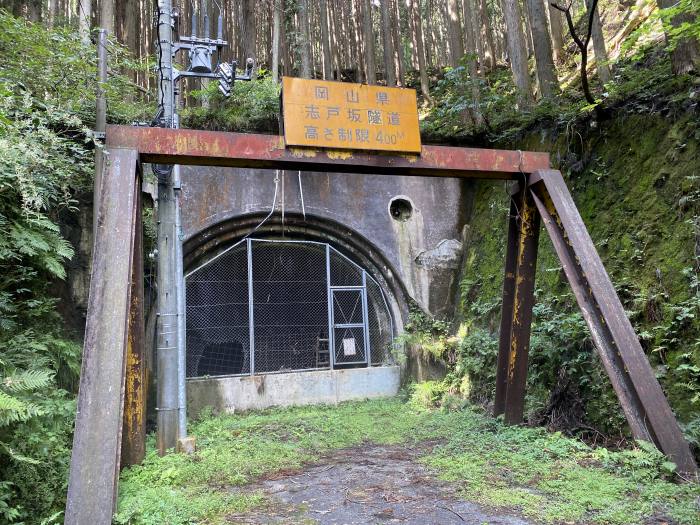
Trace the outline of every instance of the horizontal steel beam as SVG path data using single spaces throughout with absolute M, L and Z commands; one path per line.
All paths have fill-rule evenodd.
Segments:
M 196 130 L 119 126 L 107 126 L 106 148 L 125 148 L 139 151 L 142 161 L 167 164 L 198 165 L 336 172 L 476 178 L 513 180 L 539 169 L 549 169 L 549 153 L 437 146 L 424 146 L 420 155 L 389 153 L 340 151 L 302 148 L 286 148 L 283 137 L 272 135 L 246 134 Z

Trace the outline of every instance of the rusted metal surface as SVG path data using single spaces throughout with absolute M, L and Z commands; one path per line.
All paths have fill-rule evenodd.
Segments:
M 591 333 L 592 338 L 618 397 L 635 438 L 654 442 L 677 465 L 679 472 L 689 475 L 697 474 L 697 467 L 689 448 L 628 318 L 561 175 L 558 171 L 548 170 L 535 173 L 531 180 L 531 194 L 540 213 Z
M 135 225 L 133 259 L 131 284 L 132 288 L 126 358 L 126 372 L 121 467 L 140 464 L 145 456 L 146 422 L 146 411 L 145 340 L 144 301 L 144 284 L 142 222 L 142 214 L 137 211 Z M 141 192 L 137 190 L 137 202 L 136 209 L 141 211 Z M 140 189 L 140 176 L 136 186 Z
M 110 524 L 115 504 L 121 445 L 125 362 L 131 304 L 134 242 L 138 211 L 136 196 L 140 190 L 135 173 L 137 168 L 137 152 L 133 150 L 111 150 L 106 151 L 106 164 L 99 203 L 98 225 L 93 259 L 76 420 L 70 470 L 65 520 L 66 525 Z
M 107 147 L 136 149 L 140 152 L 142 161 L 168 164 L 201 165 L 357 173 L 401 175 L 441 176 L 495 179 L 515 179 L 521 177 L 521 172 L 529 173 L 539 169 L 549 169 L 549 153 L 544 153 L 436 146 L 423 146 L 421 155 L 376 154 L 347 151 L 319 150 L 299 148 L 286 148 L 282 136 L 230 133 L 195 130 L 117 126 L 107 126 Z
M 497 416 L 504 413 L 505 407 L 508 373 L 508 367 L 510 352 L 510 342 L 512 322 L 518 252 L 519 224 L 517 199 L 520 197 L 516 194 L 511 197 L 508 225 L 508 230 L 502 302 L 499 344 L 499 351 L 497 360 L 496 381 L 496 387 L 494 403 L 494 415 Z
M 509 348 L 504 418 L 506 423 L 515 424 L 522 422 L 523 415 L 530 339 L 530 331 L 534 298 L 535 275 L 540 225 L 540 217 L 530 193 L 524 190 L 518 202 L 518 252 L 516 266 Z

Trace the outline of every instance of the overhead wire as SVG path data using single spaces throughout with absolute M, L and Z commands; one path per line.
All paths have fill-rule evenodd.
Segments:
M 208 260 L 185 275 L 186 279 L 188 277 L 227 253 L 239 245 L 246 240 L 267 222 L 273 214 L 276 208 L 279 184 L 280 180 L 280 170 L 276 170 L 274 181 L 275 186 L 272 204 L 269 213 L 248 233 L 240 240 Z
M 301 170 L 299 170 L 298 173 L 298 181 L 300 196 L 302 211 L 302 213 L 304 221 L 306 221 L 306 216 L 304 198 L 302 183 L 301 174 Z

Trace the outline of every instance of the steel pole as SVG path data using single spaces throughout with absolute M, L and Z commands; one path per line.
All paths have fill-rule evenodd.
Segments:
M 93 238 L 97 229 L 97 211 L 99 207 L 99 201 L 101 193 L 101 184 L 104 161 L 104 156 L 102 147 L 105 135 L 106 125 L 106 115 L 107 111 L 104 85 L 107 80 L 107 64 L 108 60 L 107 47 L 107 31 L 99 28 L 97 40 L 97 78 L 96 101 L 95 142 L 96 142 L 95 157 L 95 170 L 93 196 Z
M 176 233 L 175 246 L 175 281 L 177 305 L 177 330 L 178 334 L 177 341 L 178 394 L 179 409 L 178 414 L 178 439 L 181 440 L 187 437 L 186 377 L 186 304 L 182 246 L 183 240 L 181 217 L 181 189 L 180 168 L 177 164 L 173 169 L 175 205 L 175 229 Z
M 158 177 L 158 283 L 157 398 L 157 439 L 159 454 L 165 454 L 167 450 L 176 447 L 178 436 L 178 419 L 180 406 L 178 392 L 178 333 L 177 258 L 179 237 L 176 225 L 177 203 L 173 182 L 173 166 L 158 165 L 155 170 Z M 164 127 L 172 128 L 175 124 L 175 113 L 172 56 L 172 0 L 158 0 L 158 59 L 159 85 L 158 94 Z

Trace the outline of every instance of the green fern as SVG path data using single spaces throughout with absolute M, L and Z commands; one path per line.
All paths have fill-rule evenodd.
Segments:
M 43 414 L 42 408 L 31 402 L 21 400 L 0 390 L 0 429 L 11 424 L 26 421 L 31 418 Z
M 25 421 L 43 413 L 40 407 L 28 400 L 22 399 L 18 396 L 26 395 L 46 387 L 50 384 L 54 373 L 48 370 L 28 370 L 15 373 L 6 377 L 0 381 L 0 428 L 19 422 Z
M 54 374 L 48 370 L 27 370 L 5 378 L 2 381 L 2 388 L 9 393 L 25 393 L 41 389 L 49 385 Z
M 4 450 L 7 455 L 14 460 L 19 462 L 31 464 L 36 465 L 42 463 L 35 459 L 22 454 L 18 452 L 6 443 L 0 441 L 0 449 Z

